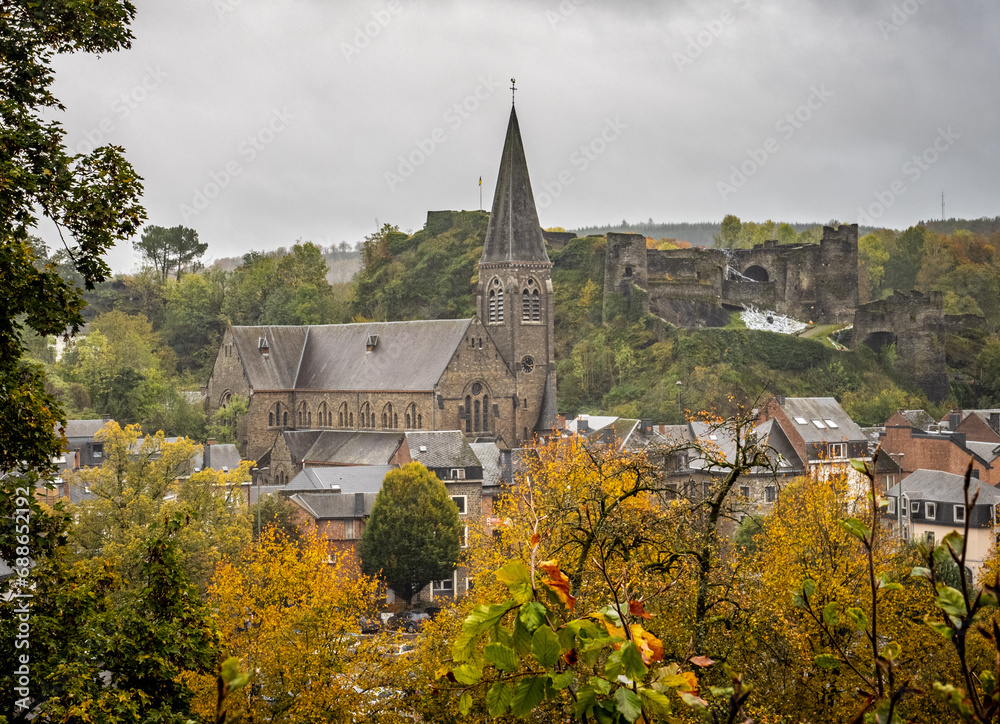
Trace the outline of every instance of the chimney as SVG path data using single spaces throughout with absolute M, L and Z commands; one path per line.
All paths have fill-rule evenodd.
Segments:
M 962 418 L 961 412 L 960 411 L 956 412 L 949 412 L 949 429 L 953 431 L 957 429 L 961 422 Z
M 557 423 L 558 429 L 562 430 L 566 428 L 566 413 L 557 413 Z
M 644 435 L 651 435 L 653 428 L 653 424 L 651 420 L 642 420 L 642 430 Z
M 340 494 L 342 492 L 341 487 L 342 486 L 338 485 L 334 484 L 335 485 L 331 485 L 331 492 L 336 494 Z
M 362 518 L 365 514 L 365 494 L 360 492 L 355 494 L 354 509 L 354 514 L 356 518 Z
M 215 445 L 217 442 L 215 438 L 208 438 L 206 442 L 206 446 L 208 446 Z
M 994 432 L 1000 433 L 1000 412 L 989 412 L 989 427 L 994 430 Z

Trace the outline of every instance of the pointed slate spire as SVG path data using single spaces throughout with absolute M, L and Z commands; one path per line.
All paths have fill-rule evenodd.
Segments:
M 480 263 L 511 261 L 549 262 L 537 215 L 515 109 L 512 107 L 507 133 L 497 180 L 495 195 Z

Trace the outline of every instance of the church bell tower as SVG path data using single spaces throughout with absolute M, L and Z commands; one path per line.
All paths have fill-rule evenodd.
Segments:
M 516 392 L 513 412 L 515 441 L 527 442 L 535 434 L 550 431 L 556 425 L 556 383 L 551 269 L 533 197 L 516 111 L 512 105 L 491 213 L 478 270 L 478 319 L 490 335 L 514 376 Z

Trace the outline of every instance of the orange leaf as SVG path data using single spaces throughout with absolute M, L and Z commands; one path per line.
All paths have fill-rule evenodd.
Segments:
M 691 663 L 703 668 L 710 666 L 715 663 L 715 661 L 706 656 L 695 656 L 690 659 Z
M 645 611 L 641 601 L 631 601 L 629 604 L 629 610 L 631 615 L 647 619 L 652 619 L 651 615 Z
M 629 628 L 632 635 L 633 642 L 640 652 L 644 663 L 648 665 L 653 662 L 662 661 L 663 655 L 663 647 L 662 642 L 649 632 L 644 630 L 639 624 L 632 624 Z
M 534 533 L 536 534 L 533 534 L 530 540 L 530 545 L 533 547 L 537 545 L 540 541 L 540 536 L 538 533 Z
M 543 561 L 539 564 L 539 568 L 547 574 L 547 575 L 540 580 L 545 585 L 553 590 L 561 602 L 570 610 L 574 609 L 576 601 L 575 597 L 571 595 L 570 588 L 570 583 L 568 577 L 563 573 L 559 569 L 557 560 Z
M 681 686 L 681 689 L 692 692 L 697 693 L 698 682 L 697 677 L 693 672 L 681 672 L 681 676 L 686 680 L 686 688 Z

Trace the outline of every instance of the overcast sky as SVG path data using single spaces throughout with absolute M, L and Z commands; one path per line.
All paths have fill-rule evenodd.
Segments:
M 55 92 L 68 109 L 60 115 L 73 150 L 109 142 L 121 145 L 143 179 L 149 224 L 194 227 L 214 259 L 309 240 L 325 245 L 364 238 L 382 222 L 417 231 L 431 209 L 478 209 L 481 175 L 484 208 L 489 209 L 511 102 L 510 78 L 517 78 L 517 110 L 542 225 L 572 228 L 623 220 L 718 221 L 728 212 L 752 220 L 871 222 L 897 228 L 940 215 L 942 190 L 949 218 L 1000 215 L 1000 92 L 1000 5 L 993 0 L 926 0 L 645 2 L 588 0 L 360 0 L 137 0 L 133 49 L 101 58 L 77 55 L 57 59 Z M 109 256 L 117 272 L 136 266 L 130 243 Z

